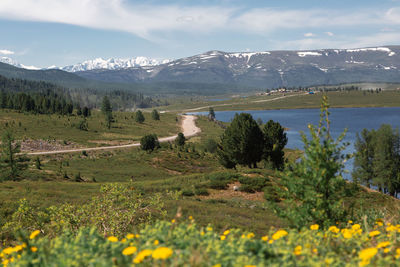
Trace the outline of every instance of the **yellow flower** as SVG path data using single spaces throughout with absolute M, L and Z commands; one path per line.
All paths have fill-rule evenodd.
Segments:
M 353 222 L 354 221 L 350 220 L 349 219 L 348 224 L 352 224 Z
M 221 267 L 221 264 L 216 264 L 214 265 L 212 266 L 214 267 Z
M 249 239 L 254 237 L 255 236 L 254 233 L 250 233 L 248 234 L 247 235 L 248 240 Z
M 221 235 L 220 238 L 220 240 L 225 240 L 226 238 L 226 236 L 225 235 Z
M 205 232 L 203 231 L 201 231 L 200 235 L 203 236 L 205 235 Z
M 390 245 L 390 242 L 388 241 L 383 241 L 385 242 L 380 242 L 377 246 L 377 248 L 384 248 Z
M 278 230 L 277 232 L 272 235 L 272 239 L 275 240 L 277 240 L 289 234 L 288 233 L 288 232 L 284 230 Z
M 397 231 L 397 227 L 392 225 L 391 225 L 387 227 L 386 230 L 386 231 L 390 232 Z
M 294 252 L 294 253 L 296 256 L 301 255 L 302 251 L 302 246 L 299 245 L 295 247 Z
M 138 234 L 135 235 L 136 238 L 140 238 L 140 235 Z
M 160 259 L 164 260 L 168 258 L 173 254 L 173 250 L 169 248 L 165 247 L 160 247 L 153 251 L 152 256 L 155 259 Z
M 122 251 L 123 256 L 124 255 L 130 255 L 134 254 L 137 250 L 137 248 L 133 246 L 131 246 L 126 248 Z
M 261 239 L 264 241 L 268 241 L 269 237 L 268 239 L 268 236 L 263 236 Z
M 206 230 L 208 231 L 212 231 L 214 229 L 211 227 L 207 227 Z
M 365 262 L 370 260 L 372 258 L 377 254 L 378 250 L 377 248 L 367 248 L 363 250 L 359 253 L 359 258 L 363 261 Z
M 271 244 L 275 241 L 271 239 L 271 240 L 268 241 L 269 244 Z
M 175 223 L 176 221 L 177 220 L 173 219 L 172 218 L 171 223 Z
M 353 230 L 357 230 L 361 229 L 361 226 L 359 224 L 356 224 L 352 225 L 352 227 Z
M 335 234 L 339 233 L 340 229 L 335 226 L 331 226 L 331 228 L 330 226 L 328 230 L 333 233 L 337 233 Z
M 14 247 L 14 251 L 17 252 L 22 250 L 23 248 L 23 246 L 22 245 L 18 245 Z
M 40 232 L 40 230 L 36 230 L 31 233 L 29 238 L 32 239 L 34 239 Z
M 310 226 L 310 229 L 313 230 L 318 230 L 319 229 L 319 225 L 318 224 L 314 224 Z
M 318 253 L 318 249 L 316 248 L 315 248 L 311 251 L 316 254 Z
M 329 265 L 333 263 L 333 259 L 331 258 L 326 258 L 325 260 L 325 264 Z
M 136 236 L 132 234 L 131 234 L 127 234 L 126 237 L 128 239 L 132 239 Z
M 14 248 L 12 247 L 9 247 L 5 248 L 2 252 L 5 254 L 10 254 L 14 252 Z
M 246 265 L 243 267 L 256 267 L 256 265 Z
M 390 251 L 390 249 L 389 248 L 385 248 L 384 251 L 384 253 L 389 253 Z
M 152 250 L 146 249 L 138 253 L 138 255 L 133 259 L 133 263 L 137 264 L 142 262 L 146 257 L 150 256 L 153 252 Z
M 123 243 L 124 243 L 128 240 L 125 238 L 124 238 L 120 241 Z
M 154 245 L 158 245 L 159 243 L 158 239 L 157 241 L 156 239 L 154 242 Z
M 32 252 L 36 252 L 38 250 L 37 247 L 33 247 L 35 246 L 31 247 L 30 249 Z
M 189 220 L 193 220 L 193 217 L 191 216 L 189 216 Z
M 348 229 L 343 229 L 342 234 L 345 239 L 350 239 L 352 236 L 352 231 Z
M 225 235 L 225 236 L 229 234 L 230 232 L 230 230 L 225 230 L 227 231 L 224 231 L 223 235 Z
M 107 238 L 110 242 L 118 242 L 118 238 L 114 236 L 111 236 Z
M 373 237 L 378 235 L 382 232 L 376 230 L 369 233 L 370 238 L 371 237 Z

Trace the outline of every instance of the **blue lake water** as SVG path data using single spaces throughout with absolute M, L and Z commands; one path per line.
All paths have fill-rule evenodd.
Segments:
M 331 125 L 330 127 L 332 136 L 336 139 L 346 127 L 348 130 L 344 141 L 351 142 L 344 153 L 350 153 L 354 152 L 354 143 L 356 139 L 356 134 L 360 132 L 365 128 L 370 129 L 378 129 L 383 124 L 388 124 L 397 129 L 400 125 L 400 107 L 393 108 L 329 108 Z M 284 109 L 282 110 L 235 111 L 222 111 L 216 112 L 216 119 L 225 122 L 230 122 L 236 113 L 246 112 L 251 114 L 254 119 L 261 118 L 265 124 L 268 120 L 273 120 L 278 122 L 284 127 L 288 129 L 287 132 L 288 142 L 287 147 L 294 149 L 303 149 L 303 144 L 301 139 L 300 130 L 308 134 L 307 124 L 312 124 L 317 125 L 319 121 L 320 109 Z M 351 160 L 345 164 L 348 171 L 352 171 L 353 161 Z M 209 112 L 200 112 L 192 114 L 207 115 Z M 351 176 L 345 175 L 347 179 Z

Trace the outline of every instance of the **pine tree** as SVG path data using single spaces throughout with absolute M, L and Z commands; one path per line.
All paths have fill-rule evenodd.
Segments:
M 181 133 L 178 133 L 177 138 L 175 140 L 175 144 L 180 147 L 184 146 L 185 144 L 186 139 L 183 133 L 179 132 Z
M 155 120 L 160 120 L 160 116 L 157 110 L 155 108 L 152 112 L 152 119 Z
M 135 121 L 139 123 L 143 123 L 145 120 L 145 118 L 143 114 L 140 110 L 138 110 L 135 115 Z
M 272 168 L 282 170 L 284 166 L 284 152 L 283 150 L 286 145 L 288 141 L 284 128 L 277 122 L 272 121 L 274 120 L 270 120 L 263 126 L 264 142 L 263 159 L 272 164 Z
M 26 168 L 26 164 L 23 163 L 22 159 L 17 157 L 17 154 L 20 153 L 20 144 L 15 142 L 13 135 L 10 131 L 5 131 L 2 137 L 1 152 L 0 165 L 2 170 L 1 172 L 1 176 L 0 180 L 17 180 L 21 171 Z
M 263 149 L 263 134 L 258 125 L 249 113 L 242 113 L 240 114 L 236 114 L 232 122 L 222 135 L 218 147 L 217 154 L 221 164 L 225 166 L 234 167 L 238 164 L 241 165 L 246 165 L 249 167 L 256 167 L 257 162 L 261 160 Z

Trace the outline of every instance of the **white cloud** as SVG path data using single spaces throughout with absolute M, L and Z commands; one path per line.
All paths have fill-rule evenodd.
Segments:
M 310 32 L 309 33 L 305 33 L 304 36 L 307 37 L 315 37 L 316 35 Z
M 13 55 L 14 53 L 14 52 L 9 50 L 3 49 L 5 50 L 0 50 L 0 54 L 3 55 Z
M 333 33 L 328 31 L 329 32 L 325 32 L 326 35 L 330 36 L 334 36 L 334 34 Z

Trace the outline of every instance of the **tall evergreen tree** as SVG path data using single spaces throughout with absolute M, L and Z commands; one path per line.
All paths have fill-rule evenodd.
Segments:
M 260 161 L 263 151 L 263 134 L 258 125 L 249 113 L 242 113 L 240 114 L 236 114 L 232 122 L 224 132 L 219 143 L 217 153 L 220 163 L 226 167 L 228 166 L 234 168 L 237 164 L 242 165 L 246 165 L 249 167 L 256 167 L 257 162 Z
M 155 120 L 160 120 L 160 116 L 157 110 L 155 108 L 152 112 L 152 119 Z
M 143 114 L 140 110 L 138 110 L 135 115 L 135 121 L 139 123 L 143 123 L 145 120 L 145 118 Z
M 270 120 L 263 126 L 264 142 L 263 159 L 272 164 L 272 168 L 282 170 L 284 166 L 284 152 L 283 150 L 286 145 L 288 141 L 284 128 L 277 122 L 272 121 L 274 120 Z
M 0 180 L 17 180 L 21 171 L 27 167 L 22 161 L 17 155 L 20 151 L 20 144 L 14 142 L 15 140 L 12 133 L 9 131 L 5 131 L 2 137 L 1 150 L 1 154 L 0 163 L 1 169 Z

